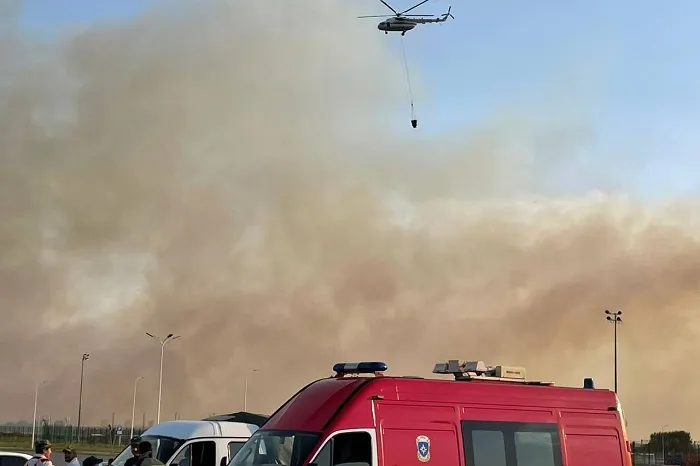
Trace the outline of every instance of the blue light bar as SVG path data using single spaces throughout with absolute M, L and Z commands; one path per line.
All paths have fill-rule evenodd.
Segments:
M 333 367 L 333 371 L 339 374 L 360 374 L 375 373 L 387 371 L 388 367 L 386 363 L 382 362 L 356 362 L 354 363 L 336 363 Z

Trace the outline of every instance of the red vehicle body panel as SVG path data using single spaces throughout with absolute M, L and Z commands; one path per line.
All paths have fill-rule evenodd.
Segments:
M 339 409 L 352 395 L 365 379 L 355 378 L 349 379 L 325 379 L 314 382 L 303 389 L 282 406 L 265 424 L 266 429 L 283 430 L 299 430 L 319 432 L 323 430 Z
M 417 457 L 415 445 L 419 436 L 428 435 L 430 439 L 430 463 L 439 466 L 471 466 L 465 457 L 462 422 L 494 421 L 527 423 L 548 428 L 559 434 L 562 462 L 561 466 L 632 466 L 628 442 L 616 395 L 613 391 L 491 381 L 460 381 L 379 376 L 374 378 L 354 377 L 324 379 L 311 383 L 286 402 L 266 423 L 261 430 L 285 430 L 322 432 L 321 441 L 306 460 L 306 464 L 313 459 L 324 439 L 339 431 L 349 429 L 372 429 L 375 434 L 378 465 L 422 465 L 427 462 Z

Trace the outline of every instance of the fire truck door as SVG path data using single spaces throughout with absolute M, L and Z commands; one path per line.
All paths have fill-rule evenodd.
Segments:
M 377 408 L 377 416 L 380 429 L 380 437 L 381 465 L 386 466 L 407 466 L 429 464 L 444 466 L 461 466 L 461 451 L 456 423 L 456 414 L 453 407 L 416 405 L 411 405 L 400 403 L 380 403 Z

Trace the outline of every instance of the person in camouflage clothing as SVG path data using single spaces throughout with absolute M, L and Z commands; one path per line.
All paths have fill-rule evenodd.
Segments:
M 50 458 L 52 450 L 52 444 L 47 440 L 37 440 L 34 446 L 35 450 L 35 454 L 25 463 L 25 466 L 54 466 Z

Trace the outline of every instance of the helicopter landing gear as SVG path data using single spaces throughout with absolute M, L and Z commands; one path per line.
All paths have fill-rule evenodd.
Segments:
M 401 35 L 404 36 L 405 36 L 406 32 L 407 31 L 402 31 Z
M 385 35 L 388 35 L 388 31 L 385 31 Z

